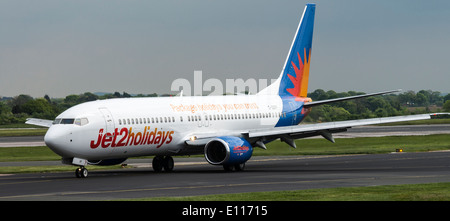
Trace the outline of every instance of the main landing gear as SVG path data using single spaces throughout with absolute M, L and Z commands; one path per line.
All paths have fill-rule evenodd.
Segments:
M 226 165 L 223 165 L 224 170 L 228 172 L 239 171 L 243 171 L 245 168 L 245 163 L 241 163 L 243 164 Z
M 172 157 L 170 156 L 155 156 L 152 162 L 152 166 L 154 171 L 157 172 L 161 172 L 164 168 L 164 171 L 169 172 L 173 171 L 174 165 L 174 161 Z

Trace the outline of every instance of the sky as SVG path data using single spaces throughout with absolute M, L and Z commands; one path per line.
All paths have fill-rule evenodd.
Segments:
M 14 96 L 26 94 L 36 97 L 47 95 L 54 98 L 87 92 L 125 92 L 133 94 L 170 93 L 171 85 L 174 80 L 182 78 L 194 83 L 194 70 L 202 70 L 204 81 L 210 78 L 217 78 L 225 84 L 225 79 L 270 79 L 277 78 L 282 68 L 302 13 L 306 3 L 316 3 L 316 12 L 310 70 L 309 91 L 317 89 L 345 91 L 375 92 L 396 89 L 419 91 L 423 89 L 450 93 L 450 1 L 383 0 L 371 1 L 344 0 L 336 1 L 318 0 L 314 2 L 286 0 L 281 1 L 265 0 L 254 1 L 240 0 L 221 1 L 205 0 L 176 1 L 126 0 L 1 0 L 0 5 L 0 96 Z

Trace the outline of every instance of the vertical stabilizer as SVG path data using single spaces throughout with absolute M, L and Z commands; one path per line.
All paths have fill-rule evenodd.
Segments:
M 259 92 L 259 94 L 276 94 L 283 96 L 306 97 L 307 93 L 309 77 L 309 71 L 314 24 L 315 8 L 315 4 L 307 4 L 304 10 L 289 52 L 280 75 L 276 82 Z

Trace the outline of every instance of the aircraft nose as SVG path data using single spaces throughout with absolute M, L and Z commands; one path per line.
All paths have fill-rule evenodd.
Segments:
M 64 157 L 71 157 L 67 155 L 71 155 L 67 152 L 67 133 L 65 130 L 61 130 L 61 128 L 56 128 L 55 126 L 51 126 L 44 137 L 44 141 L 47 146 L 53 151 L 57 154 Z

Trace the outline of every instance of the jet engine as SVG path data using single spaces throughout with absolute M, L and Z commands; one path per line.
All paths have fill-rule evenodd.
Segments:
M 252 155 L 253 149 L 247 140 L 243 138 L 230 136 L 221 136 L 223 137 L 218 137 L 210 141 L 206 144 L 204 149 L 205 157 L 208 162 L 213 165 L 224 165 L 225 169 L 234 167 L 238 170 L 243 168 L 244 163 L 250 159 Z

